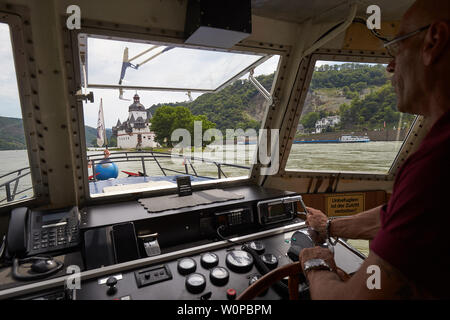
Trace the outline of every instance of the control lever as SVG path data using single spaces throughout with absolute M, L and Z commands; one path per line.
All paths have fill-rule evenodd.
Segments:
M 246 251 L 253 256 L 255 266 L 259 272 L 263 275 L 264 275 L 271 271 L 264 263 L 260 257 L 255 250 L 251 248 L 246 244 L 244 244 L 241 248 L 245 251 Z M 285 299 L 289 299 L 289 290 L 287 285 L 280 281 L 278 281 L 272 285 L 272 288 L 281 296 Z M 304 282 L 304 278 L 300 277 L 300 282 Z
M 313 242 L 314 246 L 319 246 L 323 247 L 326 243 L 326 245 L 330 251 L 334 254 L 334 246 L 336 243 L 333 244 L 329 239 L 326 239 L 325 243 L 321 241 L 320 237 L 318 232 L 311 227 L 309 226 L 308 225 L 307 232 L 309 236 Z M 310 214 L 301 196 L 299 196 L 299 201 L 306 215 L 305 218 L 305 222 L 307 217 Z
M 106 284 L 109 288 L 107 291 L 107 294 L 110 295 L 114 295 L 117 291 L 117 290 L 116 286 L 118 281 L 117 281 L 116 277 L 112 276 L 107 279 Z
M 161 254 L 161 250 L 157 239 L 159 233 L 156 233 L 152 234 L 144 235 L 140 235 L 137 237 L 143 241 L 144 248 L 148 257 L 149 257 Z

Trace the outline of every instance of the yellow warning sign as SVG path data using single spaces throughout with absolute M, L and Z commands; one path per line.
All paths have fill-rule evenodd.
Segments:
M 365 195 L 364 193 L 360 193 L 356 194 L 344 194 L 329 196 L 327 198 L 327 212 L 328 216 L 341 216 L 352 215 L 364 211 L 364 207 Z

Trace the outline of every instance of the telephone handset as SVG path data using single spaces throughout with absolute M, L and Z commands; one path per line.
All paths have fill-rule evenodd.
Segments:
M 7 252 L 10 257 L 15 256 L 22 257 L 51 252 L 74 247 L 79 244 L 79 227 L 80 215 L 77 207 L 73 207 L 61 210 L 41 211 L 32 210 L 23 207 L 12 209 L 7 236 Z
M 45 211 L 35 211 L 23 207 L 12 209 L 9 224 L 7 238 L 6 258 L 13 259 L 13 275 L 16 279 L 25 280 L 35 279 L 47 276 L 61 269 L 63 265 L 61 262 L 55 261 L 52 257 L 44 254 L 51 252 L 58 251 L 76 246 L 80 243 L 79 232 L 79 227 L 80 215 L 77 207 L 73 207 L 61 210 Z M 19 265 L 26 262 L 33 263 L 31 267 L 33 273 L 24 275 L 19 273 Z
M 29 214 L 29 209 L 24 207 L 20 207 L 12 210 L 9 223 L 7 238 L 7 250 L 6 254 L 10 256 L 21 256 L 26 254 L 27 248 L 27 234 L 28 236 L 27 227 L 27 218 Z

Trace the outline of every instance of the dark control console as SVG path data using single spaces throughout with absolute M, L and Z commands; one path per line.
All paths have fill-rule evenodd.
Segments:
M 151 215 L 136 201 L 94 206 L 83 210 L 82 224 L 67 215 L 47 217 L 40 227 L 53 237 L 54 231 L 57 245 L 60 237 L 67 235 L 66 242 L 59 245 L 71 245 L 72 241 L 82 241 L 80 252 L 85 266 L 81 275 L 81 289 L 76 291 L 76 298 L 88 300 L 115 299 L 156 299 L 179 300 L 214 299 L 218 300 L 235 299 L 250 285 L 275 268 L 288 264 L 298 258 L 298 250 L 303 243 L 297 233 L 306 230 L 303 221 L 295 217 L 296 210 L 301 208 L 301 197 L 295 193 L 253 186 L 239 186 L 226 189 L 242 196 L 241 199 L 170 210 Z M 349 273 L 356 271 L 362 262 L 362 258 L 340 243 L 335 249 L 335 257 L 338 266 Z M 256 299 L 278 299 L 287 297 L 287 282 L 279 281 Z M 302 293 L 307 286 L 303 284 L 299 288 Z M 35 234 L 36 239 L 42 239 L 42 235 Z M 42 294 L 50 288 L 43 286 Z M 306 241 L 305 245 L 312 245 Z
M 234 299 L 250 285 L 262 277 L 261 273 L 252 254 L 242 249 L 242 244 L 258 249 L 257 257 L 269 270 L 292 262 L 287 253 L 291 245 L 291 238 L 294 231 L 278 234 L 255 240 L 248 241 L 217 250 L 209 250 L 187 257 L 175 258 L 162 264 L 161 263 L 136 270 L 121 273 L 122 279 L 116 284 L 117 292 L 113 295 L 109 295 L 107 284 L 99 284 L 98 280 L 84 282 L 78 295 L 78 299 L 120 299 L 124 297 L 135 299 L 165 299 L 176 300 L 187 299 L 191 300 L 202 299 Z M 350 273 L 357 270 L 363 259 L 348 251 L 346 247 L 339 244 L 335 247 L 335 254 L 340 256 L 339 263 L 340 267 Z M 272 287 L 255 299 L 279 299 L 283 297 Z M 306 285 L 300 285 L 300 290 L 307 288 Z

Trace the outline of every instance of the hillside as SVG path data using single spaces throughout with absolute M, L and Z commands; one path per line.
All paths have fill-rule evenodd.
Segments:
M 247 80 L 239 80 L 216 93 L 207 93 L 200 96 L 192 102 L 168 103 L 152 105 L 148 110 L 151 114 L 155 114 L 156 110 L 162 106 L 184 106 L 190 109 L 193 115 L 206 115 L 208 119 L 216 124 L 216 128 L 224 132 L 225 129 L 235 129 L 240 128 L 245 129 L 250 128 L 259 129 L 264 113 L 262 106 L 265 100 L 253 85 Z M 255 78 L 260 82 L 269 92 L 273 81 L 274 74 L 269 75 L 262 75 Z
M 323 65 L 315 69 L 300 122 L 305 129 L 298 132 L 297 136 L 315 131 L 315 125 L 316 121 L 325 117 L 335 115 L 340 116 L 340 123 L 332 127 L 325 128 L 328 132 L 371 131 L 400 128 L 408 128 L 414 119 L 413 115 L 402 114 L 397 111 L 397 98 L 391 83 L 391 75 L 385 69 L 383 65 L 372 65 L 351 63 L 336 65 Z
M 323 65 L 315 69 L 311 82 L 300 122 L 308 132 L 314 130 L 314 126 L 317 120 L 332 115 L 339 115 L 343 124 L 333 129 L 337 130 L 377 130 L 386 126 L 390 128 L 398 126 L 401 116 L 396 107 L 396 97 L 390 82 L 391 75 L 387 73 L 384 66 L 379 64 L 374 65 L 353 63 Z M 236 129 L 259 128 L 264 114 L 264 98 L 248 80 L 239 80 L 219 92 L 203 94 L 191 102 L 185 102 L 153 105 L 147 110 L 154 115 L 158 108 L 165 105 L 174 107 L 179 106 L 187 107 L 195 115 L 205 115 L 209 121 L 215 123 L 217 128 L 224 133 L 225 129 Z M 274 74 L 258 76 L 258 81 L 269 91 L 273 81 Z M 404 116 L 402 121 L 409 125 L 413 118 L 412 116 Z
M 97 146 L 92 142 L 96 141 L 97 137 L 97 129 L 89 126 L 85 126 L 85 134 L 86 146 L 88 147 L 92 147 Z M 107 128 L 106 131 L 106 135 L 109 143 L 111 140 L 112 134 L 112 130 Z M 111 146 L 110 144 L 107 145 Z
M 1 117 L 0 115 L 0 150 L 15 150 L 26 149 L 26 146 L 22 119 L 15 118 Z M 86 144 L 88 148 L 93 146 L 92 142 L 96 139 L 96 129 L 85 125 Z M 111 129 L 106 130 L 108 141 L 111 139 L 112 133 Z
M 11 150 L 26 149 L 24 133 L 22 119 L 4 117 L 0 117 L 0 150 Z

